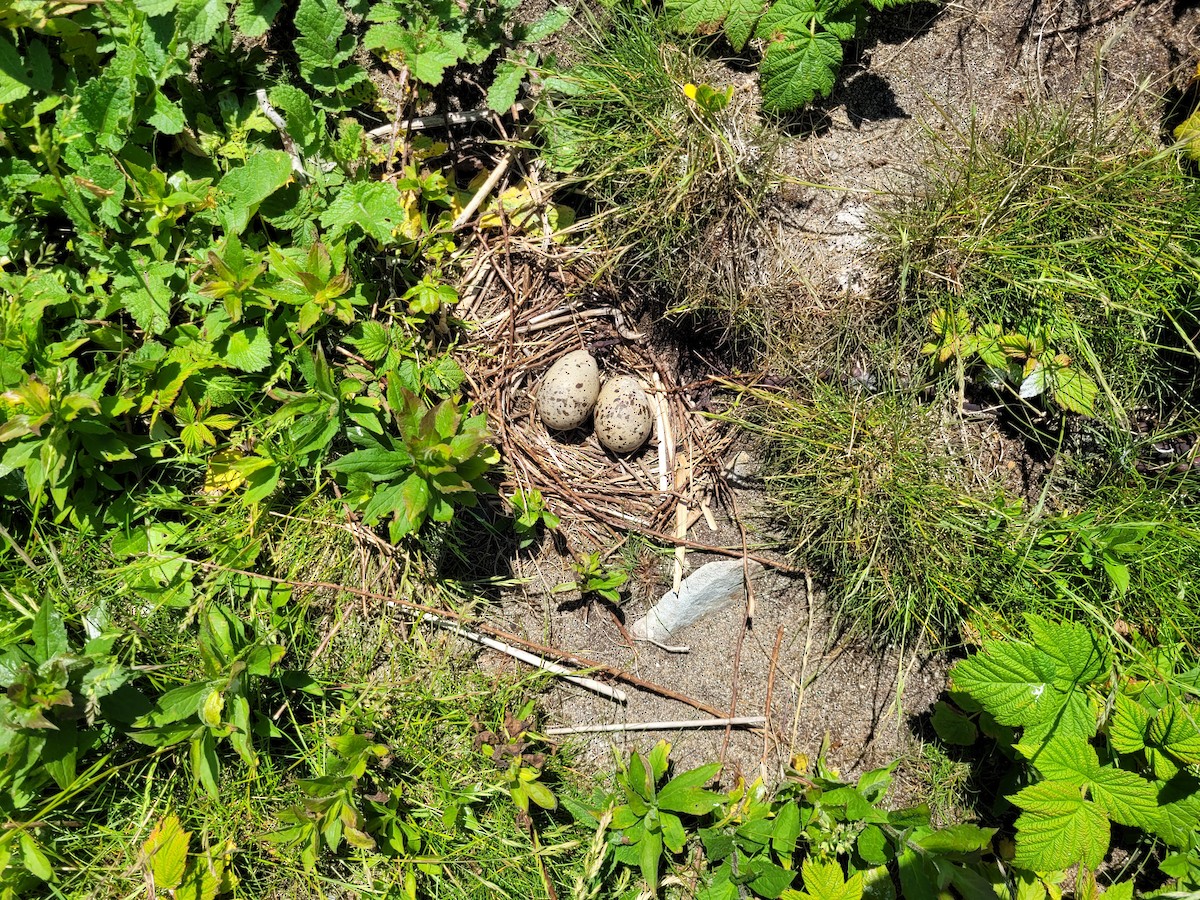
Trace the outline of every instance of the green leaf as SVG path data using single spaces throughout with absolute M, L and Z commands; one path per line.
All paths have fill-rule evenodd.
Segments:
M 722 795 L 711 791 L 699 789 L 701 785 L 709 783 L 720 769 L 720 763 L 712 763 L 676 776 L 658 792 L 658 807 L 675 812 L 696 815 L 707 813 L 716 807 L 723 799 Z
M 271 344 L 265 329 L 257 325 L 228 332 L 215 346 L 217 351 L 226 363 L 245 372 L 257 372 L 267 367 L 271 360 Z
M 222 177 L 217 186 L 229 199 L 222 209 L 226 230 L 234 234 L 242 234 L 250 218 L 264 200 L 291 181 L 292 177 L 292 159 L 285 151 L 258 150 L 240 167 L 232 170 Z
M 411 471 L 414 465 L 412 456 L 405 450 L 365 449 L 349 453 L 330 464 L 328 468 L 332 471 L 349 475 L 362 473 L 366 475 L 374 481 L 392 481 Z
M 394 184 L 381 182 L 357 182 L 348 185 L 342 189 L 321 216 L 320 222 L 323 228 L 329 229 L 331 239 L 336 239 L 356 227 L 383 244 L 390 243 L 396 230 L 406 221 L 407 216 L 402 206 L 399 192 Z
M 22 853 L 22 859 L 26 869 L 37 878 L 43 881 L 51 881 L 53 877 L 53 870 L 48 858 L 34 839 L 27 831 L 21 831 L 19 841 Z
M 1092 416 L 1099 389 L 1097 383 L 1087 375 L 1072 368 L 1061 368 L 1054 373 L 1052 398 L 1059 406 L 1068 411 L 1087 416 Z
M 1015 747 L 1045 779 L 1068 782 L 1078 787 L 1083 787 L 1100 764 L 1095 748 L 1082 737 L 1077 735 L 1065 735 L 1058 733 L 1045 742 L 1021 740 Z
M 571 20 L 572 10 L 568 7 L 560 5 L 551 8 L 538 20 L 523 29 L 520 36 L 522 41 L 529 43 L 535 43 L 545 40 L 560 30 Z
M 1150 722 L 1147 734 L 1149 743 L 1153 743 L 1174 759 L 1185 765 L 1200 763 L 1200 705 L 1193 704 L 1183 705 L 1173 699 L 1170 704 L 1157 712 Z
M 146 122 L 162 134 L 173 135 L 181 133 L 186 126 L 186 120 L 182 110 L 179 105 L 167 99 L 161 92 L 156 90 L 153 97 L 152 113 L 147 117 Z
M 515 102 L 521 84 L 527 72 L 527 67 L 519 62 L 505 59 L 496 66 L 494 79 L 488 90 L 486 99 L 487 107 L 497 114 L 502 114 L 507 112 Z
M 135 51 L 123 46 L 101 72 L 83 85 L 79 91 L 79 116 L 89 125 L 98 145 L 108 150 L 117 151 L 121 149 L 132 122 L 136 92 L 136 79 L 138 72 L 138 57 Z
M 198 46 L 206 44 L 213 38 L 220 26 L 227 21 L 229 0 L 177 0 L 175 6 L 177 35 L 181 39 Z
M 870 865 L 884 865 L 889 859 L 887 838 L 883 831 L 876 825 L 867 825 L 859 834 L 856 842 L 856 846 L 860 856 Z
M 353 54 L 354 42 L 352 38 L 343 36 L 347 23 L 346 17 L 336 0 L 301 0 L 296 12 L 294 21 L 298 34 L 294 45 L 299 61 L 302 76 L 309 80 L 321 70 L 338 67 Z
M 1014 865 L 1043 872 L 1066 869 L 1080 863 L 1092 870 L 1100 864 L 1107 852 L 1110 836 L 1109 822 L 1101 808 L 1084 798 L 1079 787 L 1066 782 L 1044 781 L 1021 790 L 1010 798 L 1013 804 L 1024 811 L 1016 820 L 1017 838 Z
M 1151 711 L 1134 699 L 1123 693 L 1118 693 L 1115 701 L 1114 712 L 1108 727 L 1108 736 L 1111 747 L 1119 753 L 1130 754 L 1142 750 L 1146 745 L 1145 741 L 1151 718 Z
M 779 898 L 795 879 L 796 873 L 792 870 L 786 869 L 764 857 L 757 857 L 749 861 L 745 866 L 743 876 L 748 879 L 747 885 L 755 895 L 765 898 Z
M 644 831 L 641 839 L 638 859 L 641 872 L 652 895 L 657 894 L 659 865 L 662 853 L 662 841 L 661 836 L 658 832 Z
M 259 37 L 267 32 L 282 6 L 282 0 L 241 0 L 238 5 L 234 14 L 234 22 L 239 31 L 249 37 Z
M 772 848 L 780 858 L 790 858 L 795 849 L 801 831 L 800 812 L 798 804 L 790 802 L 784 804 L 776 813 L 771 833 L 771 844 Z
M 959 746 L 973 746 L 978 737 L 978 730 L 974 723 L 969 719 L 943 701 L 939 701 L 935 704 L 931 720 L 932 726 L 940 739 L 947 744 Z
M 32 80 L 23 60 L 16 47 L 4 35 L 0 33 L 0 105 L 11 103 L 28 95 L 32 89 Z
M 713 26 L 723 25 L 727 37 L 735 50 L 741 51 L 753 32 L 754 25 L 762 11 L 763 0 L 667 0 L 664 7 L 672 19 L 672 24 L 676 29 L 687 32 L 694 32 L 702 29 L 707 31 Z
M 974 825 L 962 824 L 944 828 L 914 840 L 913 843 L 934 854 L 964 854 L 983 853 L 989 851 L 996 829 L 979 827 Z
M 988 643 L 983 651 L 956 664 L 952 672 L 954 689 L 967 692 L 1002 724 L 1025 725 L 1044 722 L 1054 716 L 1063 705 L 1063 694 L 1054 686 L 1059 677 L 1059 668 L 1055 660 L 1042 650 L 1014 641 Z
M 1108 644 L 1091 629 L 1081 624 L 1064 622 L 1052 623 L 1041 617 L 1030 614 L 1026 618 L 1031 644 L 1060 663 L 1055 678 L 1061 687 L 1067 688 L 1077 685 L 1085 685 L 1108 676 L 1110 668 Z
M 787 112 L 798 109 L 819 96 L 826 96 L 832 91 L 843 54 L 841 42 L 830 33 L 822 31 L 814 34 L 805 33 L 772 40 L 768 45 L 760 67 L 760 75 L 764 108 L 777 112 Z M 759 33 L 763 34 L 763 21 L 759 22 Z M 793 0 L 780 0 L 780 5 Z
M 34 644 L 35 657 L 38 663 L 44 663 L 68 652 L 69 644 L 65 627 L 52 598 L 47 596 L 43 601 L 33 621 L 31 634 Z
M 154 888 L 159 891 L 174 890 L 182 883 L 186 866 L 190 833 L 184 831 L 178 818 L 173 814 L 165 817 L 156 824 L 142 847 L 142 858 L 153 879 Z
M 217 798 L 219 793 L 217 780 L 219 769 L 219 764 L 216 753 L 215 739 L 210 731 L 206 730 L 198 737 L 192 739 L 190 747 L 193 781 L 202 787 L 210 797 Z
M 1090 795 L 1095 802 L 1112 820 L 1124 825 L 1150 831 L 1154 830 L 1159 820 L 1158 788 L 1152 783 L 1134 773 L 1108 765 L 1094 769 L 1090 776 Z
M 835 861 L 818 862 L 811 857 L 806 858 L 802 866 L 802 873 L 805 892 L 799 895 L 807 900 L 862 900 L 863 892 L 862 877 L 857 873 L 847 880 L 840 864 Z

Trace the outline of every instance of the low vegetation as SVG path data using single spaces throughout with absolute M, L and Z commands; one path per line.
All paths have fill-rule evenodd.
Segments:
M 1126 120 L 1041 108 L 995 132 L 972 126 L 934 147 L 933 178 L 880 225 L 885 290 L 852 360 L 838 340 L 806 379 L 727 395 L 721 417 L 756 436 L 782 548 L 821 576 L 839 621 L 876 637 L 939 642 L 964 650 L 926 732 L 935 806 L 892 799 L 899 761 L 846 780 L 823 751 L 796 759 L 780 784 L 734 782 L 717 762 L 676 772 L 667 741 L 584 778 L 566 747 L 539 733 L 537 700 L 548 676 L 492 673 L 416 613 L 466 617 L 511 583 L 478 567 L 483 545 L 530 553 L 562 522 L 536 487 L 498 498 L 499 443 L 458 360 L 458 291 L 482 239 L 537 229 L 547 248 L 570 240 L 653 295 L 653 312 L 760 347 L 766 320 L 750 274 L 777 140 L 750 91 L 727 85 L 699 29 L 763 50 L 762 107 L 787 111 L 829 91 L 847 42 L 888 2 L 667 5 L 616 3 L 574 20 L 569 66 L 544 59 L 544 42 L 572 19 L 565 7 L 526 21 L 515 2 L 132 0 L 69 3 L 17 0 L 0 12 L 0 898 L 644 896 L 826 900 L 899 897 L 1062 898 L 1181 896 L 1200 890 L 1200 669 L 1196 668 L 1200 534 L 1194 478 L 1198 192 L 1190 169 Z M 533 112 L 514 141 L 560 178 L 552 201 L 518 179 L 495 200 L 479 193 L 494 165 L 483 140 L 459 147 L 374 126 L 443 107 L 453 99 L 506 115 L 524 98 Z M 633 564 L 587 550 L 560 589 L 619 604 Z M 1041 467 L 1022 485 L 980 462 L 984 428 Z

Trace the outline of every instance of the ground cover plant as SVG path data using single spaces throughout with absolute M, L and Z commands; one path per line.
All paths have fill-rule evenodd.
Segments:
M 663 306 L 675 314 L 714 318 L 716 334 L 740 333 L 752 344 L 762 315 L 751 292 L 758 276 L 746 256 L 753 253 L 760 204 L 775 183 L 773 164 L 776 140 L 759 121 L 749 101 L 729 85 L 709 85 L 706 73 L 712 68 L 696 39 L 673 39 L 667 20 L 644 5 L 619 3 L 582 19 L 584 34 L 576 46 L 573 64 L 545 78 L 546 94 L 537 114 L 545 161 L 562 177 L 564 188 L 581 192 L 594 214 L 587 219 L 590 240 L 606 244 L 606 265 L 624 264 L 626 277 L 659 292 Z
M 793 112 L 831 93 L 843 61 L 843 43 L 862 37 L 872 12 L 902 5 L 913 0 L 784 0 L 768 4 L 746 0 L 669 0 L 665 5 L 677 28 L 687 32 L 721 29 L 734 50 L 741 52 L 753 38 L 763 46 L 760 68 L 760 82 L 764 108 L 779 113 Z

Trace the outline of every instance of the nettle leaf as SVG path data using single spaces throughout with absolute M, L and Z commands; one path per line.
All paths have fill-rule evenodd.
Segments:
M 1044 781 L 1021 790 L 1010 798 L 1013 804 L 1024 811 L 1016 820 L 1017 838 L 1014 865 L 1041 872 L 1067 869 L 1077 863 L 1093 869 L 1103 861 L 1108 849 L 1110 837 L 1109 821 L 1100 807 L 1083 797 L 1081 789 L 1067 782 Z
M 569 7 L 559 5 L 548 10 L 540 19 L 528 26 L 519 29 L 519 39 L 524 42 L 533 43 L 539 42 L 544 40 L 561 30 L 571 19 L 572 12 Z
M 290 182 L 292 177 L 292 159 L 285 151 L 263 150 L 255 153 L 240 167 L 232 170 L 222 177 L 217 186 L 230 200 L 221 208 L 226 229 L 233 234 L 241 234 L 248 224 L 250 218 L 265 199 Z
M 394 23 L 384 23 L 371 26 L 364 38 L 364 44 L 368 49 L 381 50 L 386 58 L 399 57 L 391 60 L 395 64 L 407 65 L 413 77 L 429 86 L 437 86 L 442 82 L 446 69 L 455 65 L 468 56 L 468 48 L 461 34 L 455 31 L 445 31 L 435 27 L 413 29 Z
M 301 75 L 314 86 L 326 91 L 341 90 L 365 78 L 365 73 L 356 65 L 344 65 L 356 49 L 356 41 L 352 35 L 344 35 L 348 20 L 336 0 L 301 0 L 294 19 L 298 35 L 294 45 L 300 64 Z
M 139 52 L 122 46 L 100 73 L 82 86 L 79 92 L 79 115 L 91 129 L 97 145 L 109 150 L 119 151 L 132 124 L 136 93 L 136 79 L 141 69 Z
M 786 36 L 769 43 L 760 68 L 764 108 L 779 112 L 786 112 L 800 108 L 819 96 L 827 96 L 832 90 L 844 55 L 839 39 L 827 31 Z M 758 33 L 763 34 L 761 20 Z
M 211 40 L 218 30 L 228 20 L 228 8 L 230 0 L 177 0 L 175 6 L 177 35 L 181 39 L 198 46 L 206 44 Z
M 234 22 L 239 31 L 250 37 L 259 37 L 267 32 L 282 6 L 282 0 L 240 0 L 234 14 Z
M 382 182 L 359 182 L 348 185 L 342 189 L 321 216 L 320 224 L 330 231 L 330 239 L 336 239 L 357 227 L 381 243 L 390 243 L 394 231 L 408 218 L 402 204 L 400 194 L 394 184 Z
M 497 65 L 493 82 L 488 90 L 486 100 L 488 108 L 500 115 L 507 112 L 515 102 L 521 84 L 528 70 L 522 63 L 506 59 Z
M 0 33 L 0 104 L 7 104 L 27 96 L 33 88 L 33 80 L 17 48 L 4 35 Z
M 261 327 L 253 326 L 229 332 L 214 347 L 228 365 L 246 372 L 257 372 L 267 367 L 271 359 L 271 345 L 266 330 Z

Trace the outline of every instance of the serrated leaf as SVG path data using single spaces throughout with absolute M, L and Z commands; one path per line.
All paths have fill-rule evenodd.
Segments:
M 1087 685 L 1108 675 L 1110 664 L 1107 642 L 1086 626 L 1077 623 L 1063 622 L 1051 622 L 1039 616 L 1030 614 L 1025 617 L 1032 644 L 1058 662 L 1057 683 L 1065 689 L 1078 685 Z
M 1096 803 L 1112 820 L 1124 825 L 1153 831 L 1159 818 L 1158 790 L 1154 784 L 1134 773 L 1107 765 L 1095 769 L 1090 776 L 1090 795 Z
M 1014 865 L 1042 872 L 1067 869 L 1077 863 L 1093 869 L 1103 861 L 1109 847 L 1110 825 L 1102 810 L 1095 804 L 1083 798 L 1081 789 L 1064 782 L 1045 781 L 1025 788 L 1010 798 L 1013 804 L 1024 811 L 1016 820 L 1017 838 Z
M 524 42 L 535 43 L 542 41 L 556 33 L 569 22 L 572 14 L 571 9 L 565 6 L 560 5 L 551 8 L 539 19 L 524 29 L 521 38 Z
M 727 37 L 735 49 L 740 51 L 753 33 L 754 26 L 763 8 L 763 0 L 667 0 L 665 8 L 672 20 L 672 26 L 684 32 L 707 31 L 714 26 L 723 26 Z
M 1174 699 L 1170 704 L 1157 712 L 1150 721 L 1147 733 L 1148 742 L 1152 743 L 1179 762 L 1185 765 L 1200 763 L 1200 706 L 1193 704 L 1183 705 Z
M 145 121 L 162 134 L 173 135 L 181 133 L 187 124 L 182 110 L 179 105 L 169 100 L 159 91 L 155 91 L 151 113 Z
M 1066 411 L 1092 417 L 1099 389 L 1095 381 L 1087 375 L 1072 368 L 1065 368 L 1054 372 L 1052 399 Z
M 106 149 L 116 151 L 121 149 L 132 122 L 135 100 L 136 77 L 138 70 L 138 59 L 135 51 L 123 46 L 98 75 L 86 82 L 79 90 L 79 115 L 91 129 L 97 144 Z
M 250 37 L 259 37 L 267 32 L 282 6 L 282 0 L 240 0 L 234 14 L 234 22 L 239 31 Z
M 321 69 L 329 69 L 339 67 L 353 52 L 354 43 L 352 39 L 342 39 L 347 23 L 346 17 L 336 0 L 301 0 L 297 9 L 294 21 L 298 34 L 294 47 L 300 62 L 301 74 L 309 81 Z
M 360 335 L 353 337 L 347 338 L 347 342 L 353 344 L 361 356 L 370 362 L 375 362 L 385 357 L 391 348 L 390 336 L 387 328 L 378 322 L 371 320 L 362 322 L 359 326 Z
M 1108 736 L 1110 744 L 1118 753 L 1127 754 L 1138 752 L 1144 748 L 1147 732 L 1151 717 L 1151 711 L 1132 698 L 1119 692 L 1116 697 L 1113 716 L 1108 727 Z
M 830 33 L 821 31 L 790 36 L 770 42 L 760 66 L 760 77 L 764 108 L 777 112 L 787 112 L 798 109 L 819 96 L 826 96 L 832 91 L 843 56 L 841 42 Z M 759 29 L 761 34 L 763 24 L 760 20 Z
M 142 845 L 143 866 L 150 872 L 155 890 L 160 891 L 174 890 L 182 883 L 186 866 L 190 833 L 184 831 L 177 817 L 173 814 L 165 817 L 154 826 L 148 838 Z
M 523 64 L 510 60 L 504 60 L 497 65 L 493 82 L 488 90 L 486 100 L 488 108 L 499 114 L 506 113 L 515 102 L 521 84 L 526 74 L 527 69 Z
M 176 25 L 176 32 L 179 38 L 198 46 L 206 44 L 213 38 L 220 26 L 227 21 L 229 0 L 177 0 L 175 5 Z
M 989 643 L 982 652 L 956 664 L 952 672 L 952 682 L 956 690 L 967 692 L 1003 725 L 1026 725 L 1043 722 L 1054 715 L 1062 705 L 1063 695 L 1054 685 L 1058 677 L 1058 662 L 1039 649 L 1015 641 Z
M 1078 787 L 1086 785 L 1091 776 L 1100 766 L 1096 749 L 1082 737 L 1057 735 L 1047 742 L 1030 744 L 1023 740 L 1015 747 L 1045 779 L 1070 783 Z
M 224 338 L 214 346 L 226 364 L 246 372 L 257 372 L 267 367 L 271 359 L 271 344 L 265 328 L 253 326 L 228 332 Z
M 847 880 L 840 863 L 833 861 L 819 862 L 808 856 L 802 866 L 804 892 L 799 895 L 807 900 L 862 900 L 863 892 L 861 875 L 857 873 Z
M 240 234 L 246 227 L 250 218 L 264 200 L 291 181 L 292 177 L 292 159 L 285 151 L 258 150 L 243 165 L 228 172 L 216 187 L 228 197 L 228 202 L 222 207 L 226 229 L 233 234 Z
M 385 245 L 392 240 L 394 232 L 407 218 L 399 192 L 394 184 L 381 182 L 359 182 L 348 185 L 342 189 L 322 215 L 320 220 L 322 227 L 329 230 L 331 239 L 336 239 L 356 227 Z

